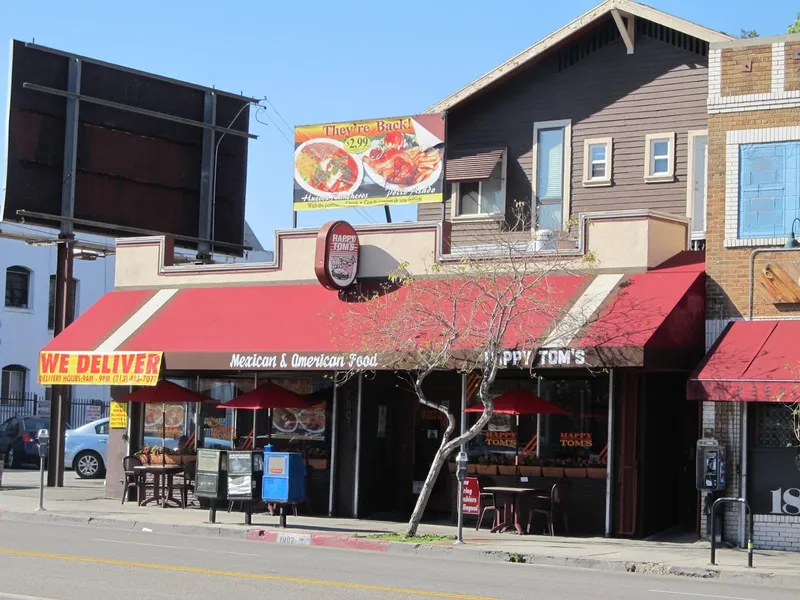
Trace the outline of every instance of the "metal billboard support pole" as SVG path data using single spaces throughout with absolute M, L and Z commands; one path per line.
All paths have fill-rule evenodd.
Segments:
M 356 443 L 355 454 L 354 477 L 353 515 L 353 518 L 358 518 L 360 473 L 361 432 L 361 423 L 363 380 L 363 374 L 359 372 L 358 379 L 356 410 Z
M 198 238 L 212 239 L 213 202 L 215 150 L 214 146 L 215 130 L 208 128 L 203 128 L 200 192 L 199 227 Z M 217 97 L 215 92 L 206 91 L 204 99 L 204 124 L 216 126 L 216 119 Z M 198 245 L 197 259 L 206 260 L 211 257 L 211 249 L 210 244 L 203 242 Z
M 328 516 L 332 518 L 334 510 L 335 478 L 336 454 L 337 432 L 338 426 L 337 422 L 338 404 L 338 386 L 334 383 L 332 399 L 331 420 L 331 444 L 330 455 L 329 486 L 328 511 Z
M 73 301 L 73 284 L 74 236 L 72 222 L 62 221 L 60 227 L 59 242 L 57 246 L 57 266 L 56 270 L 54 336 L 58 336 L 69 324 L 74 310 Z M 55 399 L 55 407 L 51 405 L 50 428 L 50 441 L 47 480 L 48 487 L 63 487 L 65 462 L 64 457 L 65 435 L 70 407 L 70 386 L 54 386 L 52 397 Z M 78 131 L 79 101 L 77 97 L 67 97 L 66 105 L 64 159 L 62 177 L 61 216 L 72 218 L 74 216 Z M 73 94 L 80 95 L 81 79 L 81 60 L 76 58 L 69 58 L 68 91 Z

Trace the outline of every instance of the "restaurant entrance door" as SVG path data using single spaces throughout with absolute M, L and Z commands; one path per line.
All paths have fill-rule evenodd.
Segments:
M 360 481 L 360 516 L 371 519 L 405 521 L 413 509 L 411 494 L 412 490 L 412 466 L 415 449 L 413 442 L 413 426 L 414 410 L 417 404 L 415 396 L 406 391 L 394 373 L 380 373 L 370 380 L 365 380 L 362 403 L 362 439 Z

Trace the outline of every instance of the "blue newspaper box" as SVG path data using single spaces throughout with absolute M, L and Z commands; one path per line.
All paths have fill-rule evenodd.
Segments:
M 262 489 L 262 499 L 266 502 L 286 504 L 299 504 L 304 502 L 306 497 L 306 479 L 304 455 L 299 453 L 264 452 L 264 469 Z

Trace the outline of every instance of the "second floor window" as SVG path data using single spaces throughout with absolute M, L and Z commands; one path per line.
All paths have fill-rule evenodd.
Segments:
M 564 225 L 564 216 L 568 209 L 569 193 L 571 126 L 569 120 L 534 123 L 535 185 L 536 209 L 536 228 L 553 231 L 561 229 Z
M 674 181 L 674 164 L 675 136 L 674 132 L 646 134 L 645 157 L 645 181 L 649 183 L 664 182 Z
M 453 182 L 453 217 L 460 217 L 501 216 L 505 215 L 506 173 L 507 158 L 505 150 L 493 150 L 468 154 L 452 163 L 453 168 L 458 174 L 459 179 Z
M 51 274 L 49 285 L 48 325 L 49 330 L 54 330 L 55 320 L 55 308 L 56 276 Z M 67 315 L 67 324 L 71 323 L 74 319 L 76 308 L 76 293 L 78 285 L 78 281 L 74 278 L 71 290 L 71 301 L 69 305 L 70 310 L 70 314 Z
M 800 141 L 768 143 L 744 144 L 739 145 L 739 229 L 738 233 L 740 238 L 772 238 L 785 236 L 791 229 L 793 220 L 800 215 Z
M 27 309 L 30 308 L 30 287 L 31 271 L 25 267 L 19 266 L 12 266 L 6 269 L 5 294 L 5 306 L 11 308 Z
M 605 138 L 587 139 L 584 143 L 584 159 L 583 186 L 606 186 L 611 185 L 612 169 L 612 137 Z

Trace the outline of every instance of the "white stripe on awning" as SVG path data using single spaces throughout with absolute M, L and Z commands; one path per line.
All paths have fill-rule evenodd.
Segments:
M 126 321 L 94 350 L 97 352 L 110 352 L 114 351 L 128 339 L 132 335 L 170 299 L 177 293 L 178 289 L 161 289 L 142 306 Z
M 596 277 L 569 310 L 565 316 L 560 320 L 542 344 L 542 348 L 564 348 L 568 346 L 577 334 L 588 322 L 591 317 L 622 279 L 624 274 L 601 274 Z

